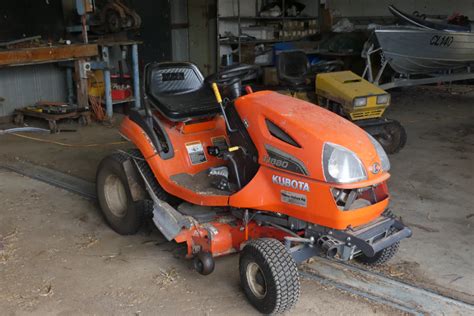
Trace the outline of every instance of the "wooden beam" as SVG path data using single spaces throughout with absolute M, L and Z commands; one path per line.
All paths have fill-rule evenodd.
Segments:
M 0 51 L 0 66 L 8 66 L 23 65 L 45 63 L 62 61 L 90 57 L 98 55 L 98 46 L 95 44 L 75 44 L 73 45 L 67 45 L 47 47 L 39 47 L 23 49 Z

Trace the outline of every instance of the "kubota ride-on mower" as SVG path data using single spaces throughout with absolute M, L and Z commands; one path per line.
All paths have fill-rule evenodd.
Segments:
M 306 55 L 303 51 L 289 51 L 279 53 L 277 68 L 279 79 L 288 89 L 291 95 L 317 104 L 351 121 L 366 131 L 379 141 L 387 153 L 393 154 L 402 149 L 405 145 L 407 137 L 405 129 L 398 121 L 384 117 L 383 114 L 390 104 L 390 94 L 384 90 L 362 78 L 351 71 L 339 71 L 343 64 L 338 64 L 338 60 L 319 63 L 310 67 Z
M 136 146 L 135 150 L 113 154 L 102 160 L 97 173 L 97 188 L 100 205 L 106 220 L 114 230 L 121 234 L 136 233 L 148 213 L 166 239 L 187 244 L 187 256 L 194 259 L 194 266 L 199 273 L 208 274 L 213 271 L 215 257 L 240 252 L 240 276 L 243 289 L 250 302 L 262 313 L 275 313 L 287 311 L 297 302 L 300 289 L 297 265 L 314 256 L 320 255 L 345 260 L 355 259 L 368 264 L 380 264 L 391 258 L 398 249 L 400 240 L 411 236 L 411 231 L 395 218 L 389 210 L 389 195 L 386 182 L 389 177 L 389 160 L 379 143 L 359 127 L 329 111 L 301 100 L 269 91 L 252 92 L 251 88 L 242 89 L 242 79 L 251 77 L 257 70 L 254 66 L 242 65 L 226 69 L 208 79 L 213 85 L 215 94 L 196 66 L 189 63 L 153 63 L 145 69 L 146 108 L 142 111 L 133 111 L 123 122 L 119 132 Z M 222 101 L 219 90 L 225 95 Z

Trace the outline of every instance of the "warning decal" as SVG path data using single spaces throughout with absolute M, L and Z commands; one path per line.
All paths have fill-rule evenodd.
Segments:
M 306 195 L 288 191 L 282 190 L 281 191 L 281 201 L 285 203 L 292 204 L 303 207 L 307 207 L 307 197 Z
M 194 165 L 206 162 L 207 161 L 202 144 L 198 141 L 199 142 L 194 142 L 185 144 L 186 146 L 187 152 L 192 164 Z

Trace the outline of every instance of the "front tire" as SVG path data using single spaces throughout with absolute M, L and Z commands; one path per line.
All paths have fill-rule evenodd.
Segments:
M 241 252 L 239 266 L 241 283 L 244 291 L 251 304 L 260 312 L 265 314 L 282 313 L 291 310 L 298 300 L 300 292 L 300 284 L 297 266 L 294 260 L 282 243 L 275 239 L 267 238 L 264 238 L 250 241 Z
M 144 205 L 140 201 L 134 202 L 129 188 L 126 174 L 123 168 L 123 162 L 130 158 L 126 154 L 114 153 L 103 159 L 99 165 L 96 177 L 97 194 L 102 214 L 109 225 L 113 230 L 122 235 L 129 235 L 137 233 L 143 223 L 144 217 Z
M 405 128 L 397 121 L 394 120 L 383 128 L 383 133 L 376 136 L 376 138 L 388 154 L 394 154 L 398 152 L 403 149 L 405 145 L 407 140 L 407 136 Z

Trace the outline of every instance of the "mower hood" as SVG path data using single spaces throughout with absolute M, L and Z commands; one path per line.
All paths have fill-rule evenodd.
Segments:
M 334 113 L 308 102 L 271 91 L 262 91 L 243 96 L 236 100 L 235 105 L 243 121 L 247 122 L 249 134 L 256 145 L 259 152 L 259 158 L 265 165 L 265 159 L 268 155 L 268 147 L 274 148 L 302 163 L 307 171 L 305 175 L 316 180 L 327 182 L 325 178 L 322 165 L 323 155 L 323 148 L 326 142 L 341 146 L 355 154 L 362 163 L 368 179 L 364 180 L 368 184 L 382 181 L 380 177 L 388 178 L 388 173 L 380 169 L 381 161 L 374 146 L 366 132 L 354 124 Z

